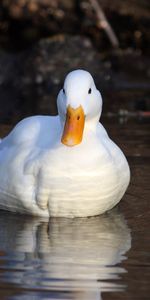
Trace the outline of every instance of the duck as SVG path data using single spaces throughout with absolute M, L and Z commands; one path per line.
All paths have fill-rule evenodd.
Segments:
M 0 209 L 6 210 L 18 213 L 44 217 L 65 217 L 69 218 L 80 217 L 86 217 L 99 215 L 113 208 L 122 198 L 129 184 L 130 178 L 130 169 L 126 158 L 121 150 L 109 137 L 103 125 L 99 122 L 102 110 L 102 97 L 94 82 L 93 78 L 89 72 L 85 70 L 80 69 L 72 71 L 66 76 L 63 86 L 58 95 L 57 100 L 58 116 L 44 116 L 38 115 L 25 118 L 16 125 L 9 134 L 0 141 Z

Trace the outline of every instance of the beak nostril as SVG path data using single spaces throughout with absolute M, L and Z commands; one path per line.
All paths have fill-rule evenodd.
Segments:
M 80 118 L 79 114 L 77 117 L 77 120 L 81 119 Z

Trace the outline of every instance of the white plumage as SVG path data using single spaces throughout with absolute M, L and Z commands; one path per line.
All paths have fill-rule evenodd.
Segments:
M 88 72 L 81 70 L 77 70 L 68 74 L 65 80 L 64 87 L 59 93 L 58 98 L 58 108 L 59 116 L 54 117 L 44 116 L 36 116 L 27 118 L 18 123 L 8 136 L 4 138 L 0 144 L 0 208 L 17 212 L 43 216 L 72 217 L 83 217 L 97 215 L 102 213 L 111 208 L 119 202 L 125 192 L 129 183 L 130 173 L 128 164 L 124 155 L 121 151 L 108 136 L 104 128 L 99 122 L 102 106 L 102 101 L 100 93 L 96 88 L 92 77 Z M 65 145 L 61 140 L 63 133 L 67 110 L 69 106 L 75 111 L 81 106 L 84 113 L 85 121 L 82 141 L 72 147 Z

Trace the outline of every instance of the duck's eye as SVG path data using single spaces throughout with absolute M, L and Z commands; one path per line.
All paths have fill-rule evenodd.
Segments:
M 63 92 L 65 95 L 65 89 L 63 87 Z
M 88 94 L 91 94 L 91 90 L 92 92 L 91 88 L 88 90 Z

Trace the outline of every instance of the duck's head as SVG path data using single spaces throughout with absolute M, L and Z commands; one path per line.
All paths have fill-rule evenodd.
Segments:
M 102 108 L 102 99 L 100 93 L 96 88 L 94 81 L 90 73 L 86 71 L 82 70 L 76 70 L 71 72 L 66 76 L 63 87 L 59 93 L 57 101 L 58 106 L 58 110 L 61 121 L 64 128 L 61 140 L 62 143 L 67 146 L 73 146 L 77 145 L 82 142 L 85 130 L 95 129 L 99 120 Z

